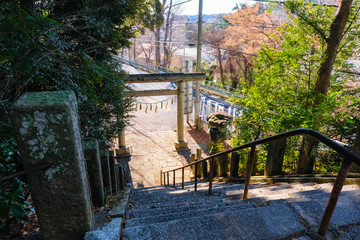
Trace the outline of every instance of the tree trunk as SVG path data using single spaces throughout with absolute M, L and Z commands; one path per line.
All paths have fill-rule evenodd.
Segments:
M 332 69 L 337 55 L 338 48 L 345 30 L 345 26 L 348 20 L 350 13 L 353 0 L 342 0 L 339 6 L 338 11 L 334 20 L 331 26 L 330 33 L 329 37 L 325 39 L 326 41 L 326 49 L 322 56 L 324 60 L 321 64 L 319 70 L 315 88 L 315 92 L 317 96 L 312 105 L 314 107 L 320 103 L 322 99 L 322 96 L 327 94 L 329 88 Z M 314 148 L 315 152 L 318 145 L 318 141 L 315 141 L 309 137 L 304 137 L 301 148 L 299 159 L 298 173 L 311 173 L 313 168 L 314 162 Z
M 355 140 L 353 148 L 353 152 L 357 154 L 358 155 L 360 155 L 360 125 L 359 123 L 358 127 Z M 360 173 L 360 166 L 356 165 L 358 164 L 352 163 L 352 165 L 350 169 L 351 172 L 355 172 Z
M 306 135 L 303 138 L 299 156 L 298 173 L 303 174 L 310 174 L 312 173 L 315 161 L 316 154 L 317 148 L 319 143 L 318 140 L 310 136 Z
M 169 55 L 169 50 L 167 44 L 168 41 L 170 41 L 169 37 L 170 27 L 170 19 L 172 8 L 172 0 L 170 0 L 168 12 L 166 13 L 165 30 L 164 38 L 163 49 L 164 54 L 163 59 L 163 67 L 167 68 L 167 64 Z
M 325 61 L 322 62 L 319 70 L 315 90 L 316 93 L 320 93 L 326 95 L 330 84 L 331 72 L 333 68 L 333 65 L 335 61 L 340 42 L 344 33 L 345 26 L 348 20 L 353 0 L 342 0 L 338 9 L 337 14 L 331 26 L 330 32 L 330 36 L 326 39 L 327 47 L 325 53 L 323 54 Z
M 160 65 L 160 28 L 156 29 L 154 33 L 155 35 L 155 57 L 156 65 Z

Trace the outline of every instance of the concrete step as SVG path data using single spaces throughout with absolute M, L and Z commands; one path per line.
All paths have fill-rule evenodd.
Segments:
M 302 225 L 299 219 L 289 207 L 285 205 L 276 205 L 257 208 L 251 208 L 205 215 L 165 222 L 156 223 L 125 228 L 125 235 L 124 239 L 148 240 L 155 239 L 159 240 L 172 239 L 200 239 L 208 240 L 229 239 L 242 239 L 247 240 L 252 239 L 256 240 L 267 239 L 267 240 L 288 238 L 291 236 L 302 234 L 306 231 L 306 227 Z

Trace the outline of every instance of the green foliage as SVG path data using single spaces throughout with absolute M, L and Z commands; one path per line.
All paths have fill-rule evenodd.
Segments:
M 27 213 L 24 209 L 25 206 L 30 205 L 24 198 L 23 182 L 16 178 L 14 178 L 6 183 L 1 185 L 0 192 L 0 220 L 3 221 L 9 218 L 10 214 L 14 217 L 24 221 L 28 221 Z
M 23 187 L 24 183 L 17 178 L 14 178 L 9 181 L 0 184 L 0 222 L 6 222 L 10 215 L 18 219 L 26 221 L 28 220 L 26 212 L 23 207 L 29 203 L 25 201 Z M 6 176 L 11 174 L 15 172 L 16 168 L 16 164 L 15 163 L 18 158 L 18 153 L 16 149 L 16 144 L 13 138 L 8 138 L 0 137 L 0 176 Z M 10 133 L 5 130 L 9 130 L 9 126 L 4 125 L 1 131 L 2 136 L 9 136 Z
M 129 39 L 135 36 L 139 29 L 140 15 L 148 13 L 148 5 L 146 0 L 122 1 L 72 1 L 44 1 L 42 5 L 33 5 L 36 7 L 30 10 L 24 8 L 16 2 L 10 1 L 2 2 L 0 6 L 0 66 L 1 90 L 0 101 L 7 101 L 6 106 L 0 110 L 2 117 L 7 118 L 7 107 L 26 91 L 50 91 L 68 89 L 73 90 L 78 97 L 82 134 L 87 137 L 92 137 L 109 140 L 116 135 L 117 131 L 122 129 L 126 120 L 131 107 L 131 100 L 123 98 L 125 89 L 123 82 L 126 74 L 118 69 L 122 67 L 112 58 L 119 48 L 129 46 Z
M 124 84 L 125 72 L 121 71 L 121 66 L 114 57 L 119 49 L 130 45 L 129 39 L 134 37 L 142 28 L 144 21 L 143 16 L 149 13 L 149 0 L 129 0 L 125 1 L 101 0 L 82 1 L 74 0 L 17 1 L 5 0 L 0 2 L 0 158 L 0 175 L 5 176 L 15 172 L 17 167 L 16 160 L 18 155 L 8 116 L 9 108 L 24 92 L 68 90 L 72 90 L 76 93 L 78 101 L 82 136 L 99 139 L 104 145 L 117 135 L 118 130 L 122 130 L 129 117 L 132 100 L 124 97 L 126 88 Z M 22 182 L 16 178 L 1 185 L 0 193 L 1 217 L 3 219 L 11 215 L 23 220 L 27 220 L 23 208 L 26 203 L 23 197 Z
M 144 16 L 144 26 L 154 32 L 155 32 L 156 29 L 161 27 L 164 21 L 163 10 L 164 7 L 159 0 L 154 0 L 149 4 L 150 6 L 151 11 L 147 11 L 145 15 Z
M 342 136 L 353 136 L 356 125 L 355 116 L 344 110 L 348 108 L 349 103 L 358 104 L 357 95 L 347 96 L 349 92 L 344 92 L 344 82 L 349 80 L 347 76 L 336 74 L 332 75 L 329 91 L 321 103 L 314 104 L 317 95 L 314 91 L 320 65 L 325 56 L 326 38 L 335 15 L 335 8 L 321 5 L 314 6 L 303 1 L 285 1 L 285 7 L 291 16 L 291 20 L 279 30 L 281 34 L 280 40 L 274 37 L 274 41 L 279 42 L 280 49 L 275 49 L 270 46 L 266 45 L 258 52 L 254 68 L 254 82 L 242 82 L 239 93 L 246 93 L 244 98 L 234 98 L 233 101 L 242 107 L 242 112 L 236 123 L 238 132 L 235 144 L 240 145 L 254 140 L 290 130 L 296 128 L 309 128 L 322 131 L 331 136 L 337 136 L 340 130 Z M 347 25 L 347 31 L 341 43 L 341 47 L 334 66 L 334 71 L 348 70 L 350 66 L 346 61 L 353 54 L 355 46 L 350 39 L 357 39 L 356 32 L 352 34 L 352 29 L 357 30 L 359 25 L 355 23 L 358 16 L 357 9 L 353 9 L 352 18 L 353 22 Z M 286 172 L 291 172 L 291 166 L 296 166 L 295 159 L 298 157 L 293 155 L 285 158 Z M 291 148 L 286 150 L 288 154 L 298 148 L 299 138 L 292 138 L 291 143 Z M 345 123 L 344 128 L 340 126 Z

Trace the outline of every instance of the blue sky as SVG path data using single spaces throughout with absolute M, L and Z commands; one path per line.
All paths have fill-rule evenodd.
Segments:
M 234 12 L 231 10 L 235 7 L 236 3 L 242 3 L 245 1 L 243 0 L 203 0 L 203 14 L 212 14 L 223 13 L 227 13 Z M 198 15 L 199 0 L 193 0 L 190 2 L 186 3 L 182 5 L 183 12 L 180 14 L 185 15 Z M 178 2 L 182 2 L 187 0 L 178 0 Z

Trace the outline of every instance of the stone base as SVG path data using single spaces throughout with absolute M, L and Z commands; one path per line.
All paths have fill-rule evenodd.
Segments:
M 177 150 L 181 150 L 188 149 L 188 142 L 175 142 L 175 149 Z
M 127 147 L 123 148 L 117 149 L 115 151 L 117 156 L 120 155 L 126 155 L 130 153 L 130 149 Z

